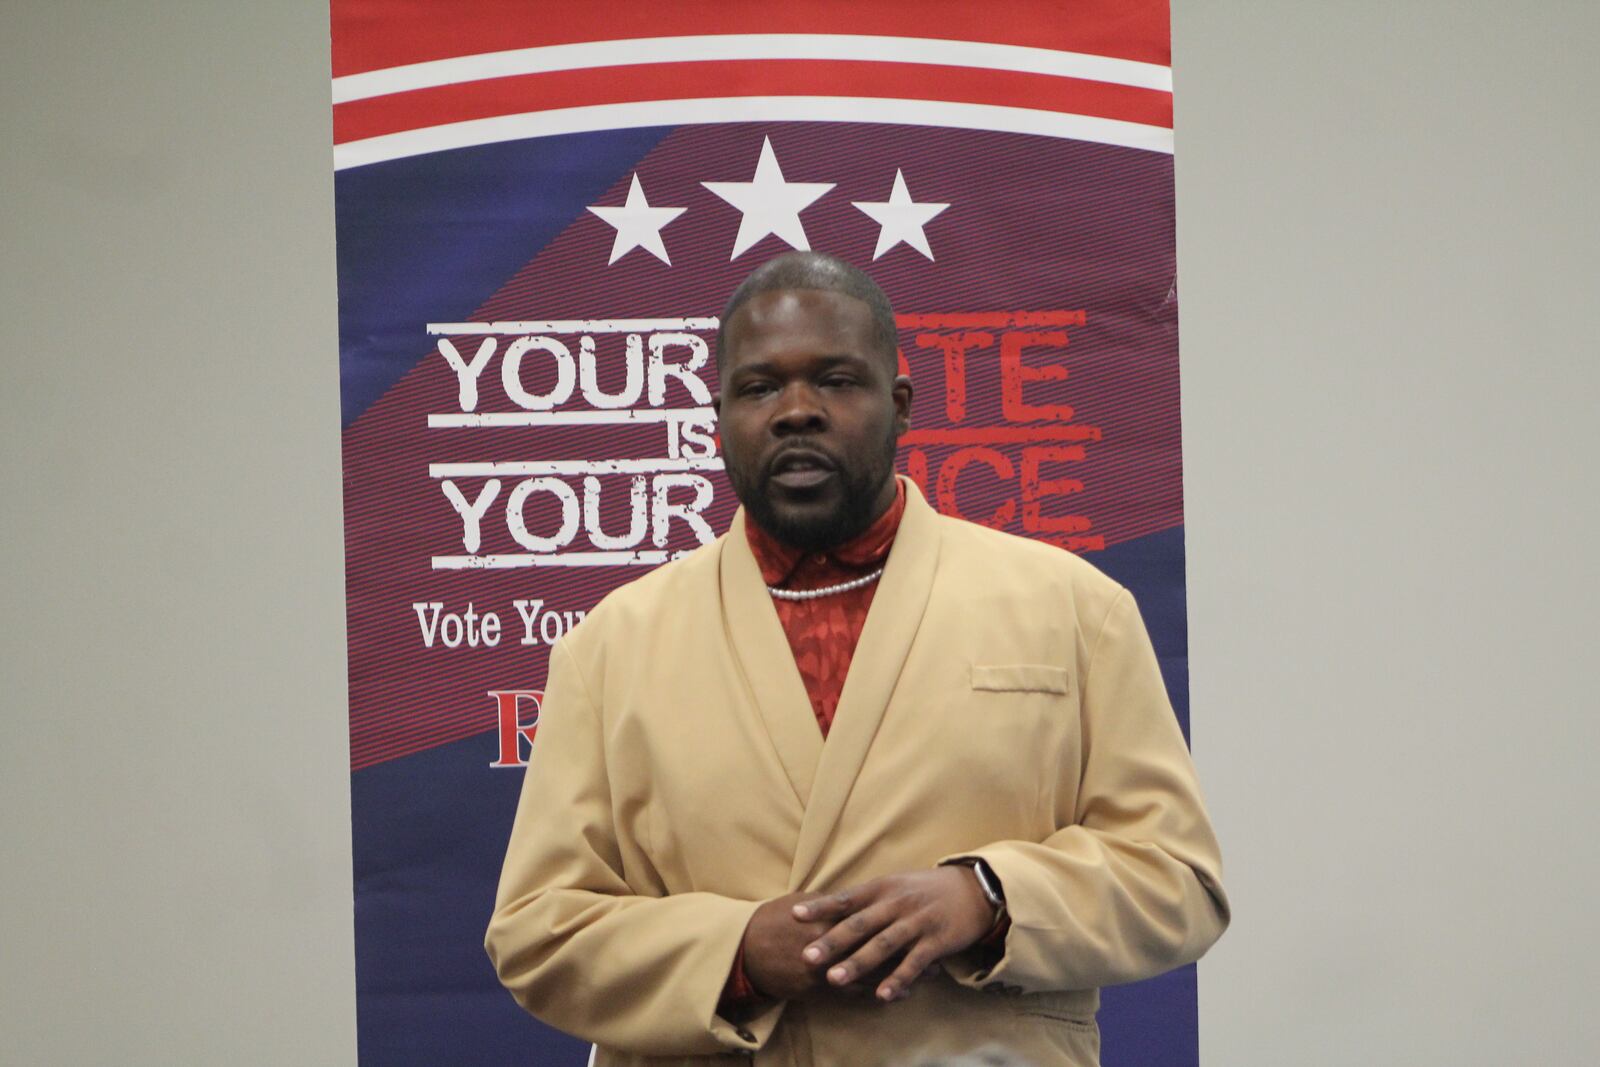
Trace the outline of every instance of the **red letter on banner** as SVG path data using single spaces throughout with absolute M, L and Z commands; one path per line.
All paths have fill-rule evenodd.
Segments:
M 925 347 L 937 347 L 944 352 L 944 373 L 947 415 L 952 424 L 964 421 L 966 414 L 966 354 L 970 349 L 987 347 L 993 344 L 993 334 L 981 331 L 955 333 L 947 336 L 935 333 L 923 333 L 916 336 L 917 345 Z
M 537 730 L 542 691 L 517 690 L 513 691 L 492 691 L 487 694 L 496 701 L 499 756 L 490 766 L 496 768 L 525 766 L 526 761 L 521 754 L 521 742 L 525 740 L 531 747 Z M 533 700 L 534 712 L 532 722 L 525 724 L 520 723 L 520 706 L 523 699 Z
M 1014 475 L 1013 465 L 1003 453 L 987 447 L 966 447 L 954 452 L 943 464 L 938 477 L 936 497 L 940 511 L 945 514 L 965 518 L 958 508 L 956 494 L 956 484 L 961 471 L 972 462 L 983 462 L 990 466 L 1001 479 L 1010 480 Z M 1006 498 L 987 519 L 971 520 L 996 529 L 1003 529 L 1013 518 L 1016 508 L 1014 499 Z
M 1032 381 L 1058 381 L 1067 379 L 1068 370 L 1062 366 L 1029 367 L 1022 363 L 1022 351 L 1029 346 L 1052 346 L 1063 349 L 1067 344 L 1066 331 L 1054 331 L 1038 333 L 1008 331 L 1001 341 L 1001 358 L 1002 409 L 1005 419 L 1012 422 L 1045 421 L 1071 421 L 1075 409 L 1065 405 L 1034 406 L 1026 404 L 1023 398 L 1023 384 Z
M 1083 483 L 1075 479 L 1040 480 L 1040 468 L 1043 463 L 1080 461 L 1086 457 L 1082 446 L 1028 446 L 1023 450 L 1021 481 L 1023 501 L 1023 529 L 1030 533 L 1047 532 L 1078 533 L 1090 528 L 1091 522 L 1084 516 L 1045 517 L 1042 513 L 1040 500 L 1045 497 L 1065 495 L 1082 491 Z

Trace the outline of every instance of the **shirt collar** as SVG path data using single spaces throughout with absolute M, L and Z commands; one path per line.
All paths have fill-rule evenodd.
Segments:
M 849 541 L 825 552 L 809 554 L 782 542 L 763 529 L 746 513 L 745 531 L 748 544 L 759 566 L 765 583 L 774 587 L 782 586 L 801 570 L 822 572 L 844 569 L 856 570 L 881 564 L 890 551 L 905 509 L 906 493 L 904 483 L 896 479 L 896 497 L 889 508 L 864 531 Z

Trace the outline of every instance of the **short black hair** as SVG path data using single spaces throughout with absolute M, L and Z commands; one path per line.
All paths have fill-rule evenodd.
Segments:
M 872 278 L 859 268 L 836 256 L 813 251 L 792 251 L 778 256 L 757 267 L 734 291 L 720 317 L 717 338 L 719 373 L 724 369 L 722 355 L 725 351 L 727 325 L 740 308 L 754 296 L 768 291 L 809 289 L 835 292 L 858 299 L 868 306 L 873 322 L 873 344 L 897 369 L 898 332 L 893 311 L 887 296 Z

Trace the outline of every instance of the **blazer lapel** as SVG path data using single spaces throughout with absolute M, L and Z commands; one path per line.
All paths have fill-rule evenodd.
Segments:
M 837 822 L 872 743 L 924 615 L 939 555 L 939 529 L 937 515 L 923 498 L 914 483 L 907 481 L 905 511 L 851 663 L 833 723 L 816 765 L 792 867 L 789 888 L 798 891 L 813 870 Z M 778 640 L 785 643 L 780 626 L 776 626 Z M 818 733 L 814 720 L 808 723 L 814 736 Z
M 727 638 L 750 695 L 759 712 L 801 806 L 807 806 L 824 743 L 799 671 L 757 564 L 746 539 L 744 508 L 739 508 L 723 541 L 720 556 L 721 597 Z

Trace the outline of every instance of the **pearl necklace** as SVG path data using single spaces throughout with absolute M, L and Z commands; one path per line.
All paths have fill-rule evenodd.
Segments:
M 775 598 L 788 601 L 801 601 L 815 599 L 864 587 L 879 579 L 885 570 L 881 567 L 871 573 L 844 583 L 808 590 L 787 590 L 768 586 L 767 590 Z

